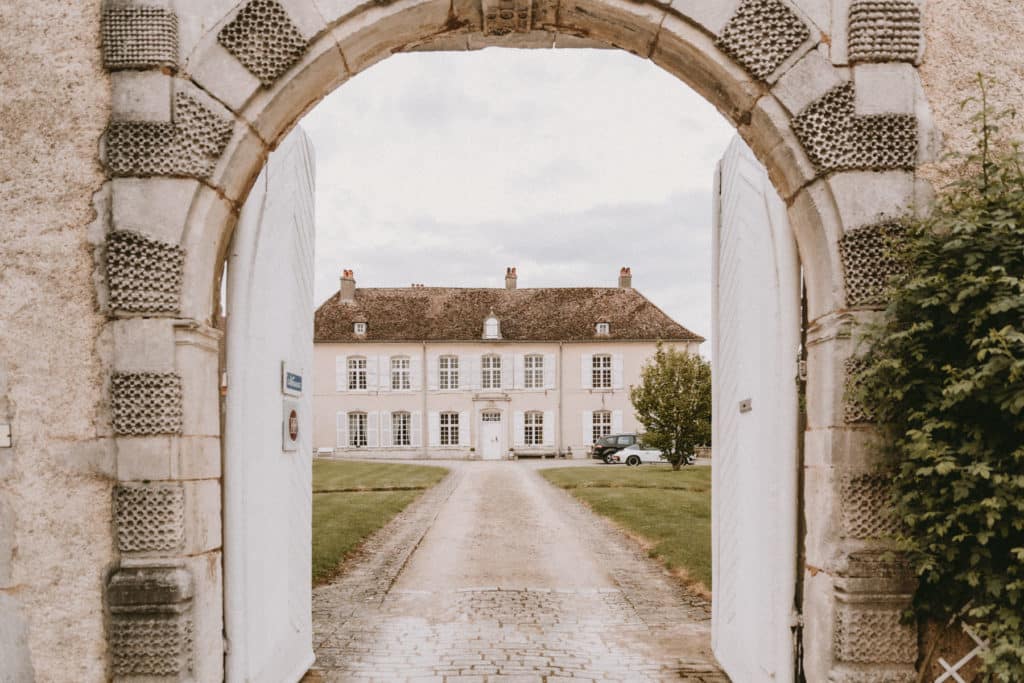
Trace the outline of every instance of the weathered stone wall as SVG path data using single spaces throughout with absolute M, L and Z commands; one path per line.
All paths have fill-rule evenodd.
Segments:
M 102 319 L 97 310 L 92 247 L 88 238 L 97 215 L 92 200 L 105 179 L 98 157 L 99 139 L 109 116 L 109 88 L 99 58 L 99 0 L 64 0 L 60 2 L 0 2 L 0 235 L 0 423 L 12 422 L 14 449 L 0 449 L 0 653 L 0 680 L 39 681 L 104 680 L 106 667 L 102 589 L 112 554 L 110 518 L 113 455 L 102 398 L 104 341 L 100 337 Z

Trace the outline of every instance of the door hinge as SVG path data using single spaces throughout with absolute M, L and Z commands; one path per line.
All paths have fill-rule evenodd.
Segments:
M 797 377 L 800 382 L 806 382 L 807 378 L 807 361 L 802 358 L 798 358 L 797 367 Z

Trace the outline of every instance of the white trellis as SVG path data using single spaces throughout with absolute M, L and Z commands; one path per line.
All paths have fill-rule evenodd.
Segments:
M 964 631 L 977 645 L 963 657 L 953 664 L 948 663 L 945 659 L 940 657 L 938 660 L 939 665 L 944 669 L 944 673 L 935 679 L 934 683 L 942 683 L 948 680 L 952 680 L 958 683 L 968 683 L 958 673 L 963 667 L 988 649 L 988 643 L 980 638 L 967 624 L 962 622 L 962 627 Z

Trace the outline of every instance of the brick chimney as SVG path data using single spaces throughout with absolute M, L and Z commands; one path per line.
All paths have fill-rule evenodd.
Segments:
M 631 269 L 628 267 L 622 267 L 620 270 L 618 282 L 618 287 L 622 289 L 631 289 L 632 287 Z
M 349 269 L 344 269 L 340 281 L 340 291 L 339 300 L 342 302 L 353 302 L 355 293 L 356 282 L 354 276 L 354 271 Z
M 516 267 L 509 267 L 506 269 L 505 282 L 505 287 L 509 290 L 513 290 L 517 288 L 517 272 Z

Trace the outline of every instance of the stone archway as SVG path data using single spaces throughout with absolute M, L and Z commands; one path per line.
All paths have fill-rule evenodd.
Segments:
M 607 0 L 401 0 L 388 4 L 347 0 L 176 0 L 110 0 L 103 15 L 104 61 L 112 76 L 114 108 L 103 146 L 112 194 L 99 296 L 114 337 L 111 389 L 118 476 L 114 504 L 119 563 L 108 582 L 109 642 L 115 676 L 150 673 L 182 676 L 190 666 L 198 680 L 220 679 L 222 612 L 220 457 L 217 382 L 218 333 L 211 325 L 221 262 L 241 203 L 271 150 L 302 114 L 347 79 L 396 51 L 465 50 L 491 45 L 518 47 L 616 47 L 650 59 L 691 86 L 729 118 L 767 169 L 788 210 L 806 275 L 810 321 L 803 513 L 807 522 L 803 641 L 804 663 L 809 681 L 892 681 L 912 679 L 917 652 L 916 631 L 899 623 L 911 589 L 900 568 L 883 559 L 883 536 L 892 530 L 882 513 L 884 490 L 866 443 L 869 418 L 842 403 L 854 327 L 879 307 L 881 234 L 893 220 L 922 210 L 928 191 L 914 170 L 931 157 L 933 145 L 928 110 L 916 68 L 922 53 L 920 9 L 914 0 L 746 0 L 650 2 Z

